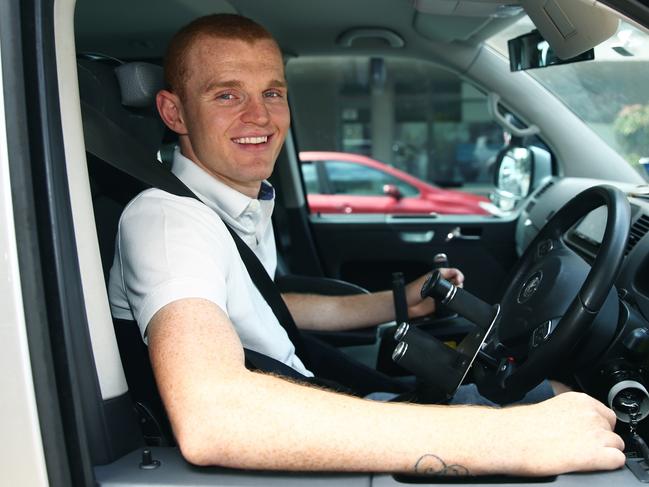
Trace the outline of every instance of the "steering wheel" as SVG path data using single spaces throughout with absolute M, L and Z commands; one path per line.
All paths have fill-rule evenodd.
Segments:
M 501 364 L 496 373 L 496 381 L 505 393 L 518 394 L 528 391 L 543 380 L 556 366 L 570 356 L 578 343 L 588 334 L 589 342 L 592 335 L 599 336 L 599 352 L 612 340 L 618 319 L 597 320 L 597 327 L 590 326 L 607 301 L 606 309 L 613 308 L 617 314 L 617 303 L 612 289 L 621 267 L 630 226 L 631 212 L 625 193 L 607 184 L 590 188 L 577 195 L 552 216 L 529 246 L 517 264 L 511 281 L 501 301 L 501 315 L 492 332 L 489 347 Z M 564 242 L 564 235 L 581 218 L 602 205 L 606 206 L 607 222 L 602 241 L 592 268 Z

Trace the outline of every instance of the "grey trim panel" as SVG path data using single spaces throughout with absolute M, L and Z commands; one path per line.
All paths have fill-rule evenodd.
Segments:
M 392 487 L 413 485 L 399 482 L 390 475 L 307 473 L 262 472 L 244 471 L 220 468 L 201 468 L 192 466 L 183 460 L 177 448 L 152 448 L 153 458 L 162 462 L 158 469 L 146 470 L 139 468 L 141 457 L 141 451 L 137 450 L 109 465 L 95 468 L 95 475 L 98 486 L 111 487 L 149 486 L 153 487 L 172 486 L 200 486 L 205 485 L 225 487 L 254 486 L 258 485 L 284 487 L 308 485 L 310 487 L 339 486 L 352 487 Z M 641 485 L 626 467 L 616 471 L 599 473 L 563 475 L 542 484 L 550 484 L 555 487 L 603 487 L 633 485 Z M 480 482 L 480 478 L 476 478 L 464 483 L 453 481 L 453 485 L 487 486 L 502 485 L 509 487 L 539 485 L 539 479 L 534 479 L 530 482 L 494 482 L 493 480 Z M 416 485 L 449 484 L 449 481 L 435 482 L 432 478 L 430 483 L 419 483 Z
M 207 468 L 194 467 L 183 460 L 177 448 L 152 448 L 153 458 L 162 462 L 159 468 L 148 470 L 139 468 L 141 457 L 141 450 L 137 450 L 109 465 L 95 468 L 95 476 L 98 486 L 109 487 L 148 486 L 154 487 L 163 486 L 245 486 L 262 485 L 267 486 L 286 487 L 307 485 L 311 487 L 326 486 L 367 487 L 371 485 L 370 475 L 362 474 L 293 473 L 242 471 L 215 467 Z

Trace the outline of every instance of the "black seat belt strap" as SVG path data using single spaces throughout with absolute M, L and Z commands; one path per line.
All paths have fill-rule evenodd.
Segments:
M 232 236 L 241 257 L 253 282 L 273 312 L 275 316 L 286 332 L 294 347 L 299 358 L 304 362 L 305 366 L 309 367 L 309 359 L 308 354 L 299 331 L 282 297 L 275 284 L 256 255 L 234 230 L 226 223 L 226 227 Z

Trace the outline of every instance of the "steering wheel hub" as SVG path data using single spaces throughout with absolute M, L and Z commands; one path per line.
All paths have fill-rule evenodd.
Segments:
M 539 288 L 543 278 L 543 272 L 540 270 L 538 270 L 530 277 L 524 282 L 520 290 L 517 300 L 518 303 L 521 304 L 529 300 Z

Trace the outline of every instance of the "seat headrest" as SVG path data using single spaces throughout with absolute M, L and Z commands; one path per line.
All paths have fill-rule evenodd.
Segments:
M 165 127 L 158 115 L 154 103 L 156 88 L 154 88 L 156 82 L 162 83 L 162 69 L 154 65 L 143 63 L 131 63 L 124 64 L 115 69 L 115 64 L 100 60 L 78 59 L 78 67 L 79 87 L 86 140 L 86 146 L 95 142 L 100 143 L 104 146 L 111 145 L 120 146 L 120 140 L 108 140 L 110 131 L 101 129 L 98 123 L 107 123 L 119 128 L 120 136 L 114 139 L 129 138 L 148 154 L 155 155 L 161 144 Z M 118 83 L 118 76 L 123 79 Z M 132 64 L 139 66 L 128 67 Z
M 153 64 L 142 62 L 133 62 L 120 65 L 115 70 L 120 88 L 121 94 L 121 101 L 124 106 L 141 108 L 154 106 L 156 93 L 164 87 L 164 79 L 162 67 Z

